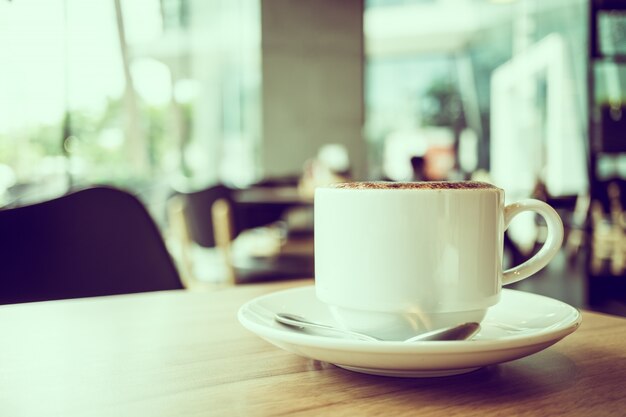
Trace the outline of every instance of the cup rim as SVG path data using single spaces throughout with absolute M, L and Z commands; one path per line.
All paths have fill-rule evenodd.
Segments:
M 352 192 L 356 191 L 363 192 L 464 192 L 503 192 L 503 189 L 492 184 L 480 181 L 416 181 L 412 182 L 408 181 L 401 182 L 387 181 L 357 181 L 353 182 L 342 182 L 317 186 L 315 190 L 330 190 L 340 192 Z M 466 184 L 468 183 L 477 184 L 477 187 L 448 188 L 444 185 L 451 184 Z M 354 184 L 371 184 L 374 188 L 367 188 L 353 187 Z M 419 186 L 422 184 L 429 184 L 435 187 Z M 375 187 L 380 186 L 380 188 Z

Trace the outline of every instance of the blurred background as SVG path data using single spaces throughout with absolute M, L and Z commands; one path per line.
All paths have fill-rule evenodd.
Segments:
M 134 192 L 149 209 L 190 282 L 215 284 L 234 274 L 233 259 L 243 254 L 276 259 L 276 252 L 310 259 L 291 258 L 291 275 L 311 270 L 311 195 L 315 185 L 345 180 L 445 180 L 474 179 L 491 182 L 505 189 L 509 201 L 534 196 L 557 207 L 566 225 L 566 241 L 561 256 L 541 275 L 517 286 L 577 304 L 624 315 L 626 295 L 626 218 L 623 211 L 626 171 L 626 5 L 624 0 L 85 0 L 0 0 L 0 205 L 8 208 L 46 200 L 87 185 L 109 184 Z M 516 221 L 507 233 L 505 264 L 516 264 L 532 255 L 546 238 L 543 223 L 531 215 Z M 224 212 L 214 204 L 216 187 L 229 205 Z M 213 190 L 205 208 L 193 200 L 206 190 Z M 203 227 L 202 212 L 213 223 Z

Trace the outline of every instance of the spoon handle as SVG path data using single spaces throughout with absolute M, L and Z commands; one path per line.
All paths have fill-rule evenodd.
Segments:
M 342 329 L 319 323 L 312 322 L 300 316 L 292 314 L 282 313 L 276 313 L 275 316 L 276 321 L 285 325 L 301 329 L 310 328 L 319 329 L 338 333 L 362 340 L 369 341 L 380 341 L 375 337 L 352 331 Z

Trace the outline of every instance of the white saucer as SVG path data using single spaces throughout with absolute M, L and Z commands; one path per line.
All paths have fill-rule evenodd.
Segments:
M 546 297 L 524 292 L 504 289 L 500 302 L 489 310 L 481 325 L 481 331 L 470 341 L 413 342 L 409 343 L 391 341 L 371 342 L 312 334 L 291 329 L 275 322 L 273 317 L 276 312 L 287 312 L 297 314 L 317 322 L 337 325 L 328 307 L 316 298 L 314 286 L 308 286 L 281 291 L 257 298 L 240 307 L 238 319 L 244 327 L 271 343 L 283 349 L 301 356 L 330 363 L 349 370 L 376 375 L 411 377 L 446 376 L 469 372 L 481 367 L 521 358 L 545 349 L 576 330 L 582 321 L 578 310 L 563 302 Z

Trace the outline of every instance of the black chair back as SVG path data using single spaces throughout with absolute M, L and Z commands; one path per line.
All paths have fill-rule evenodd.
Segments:
M 219 184 L 197 191 L 184 193 L 183 191 L 178 193 L 185 200 L 184 209 L 184 214 L 187 225 L 188 232 L 192 241 L 203 247 L 211 248 L 216 246 L 214 228 L 211 210 L 214 203 L 222 198 L 232 205 L 232 190 L 224 185 Z
M 132 293 L 183 288 L 178 272 L 156 225 L 143 205 L 136 197 L 124 191 L 110 187 L 94 187 L 73 192 L 59 198 L 29 206 L 0 210 L 0 304 Z

